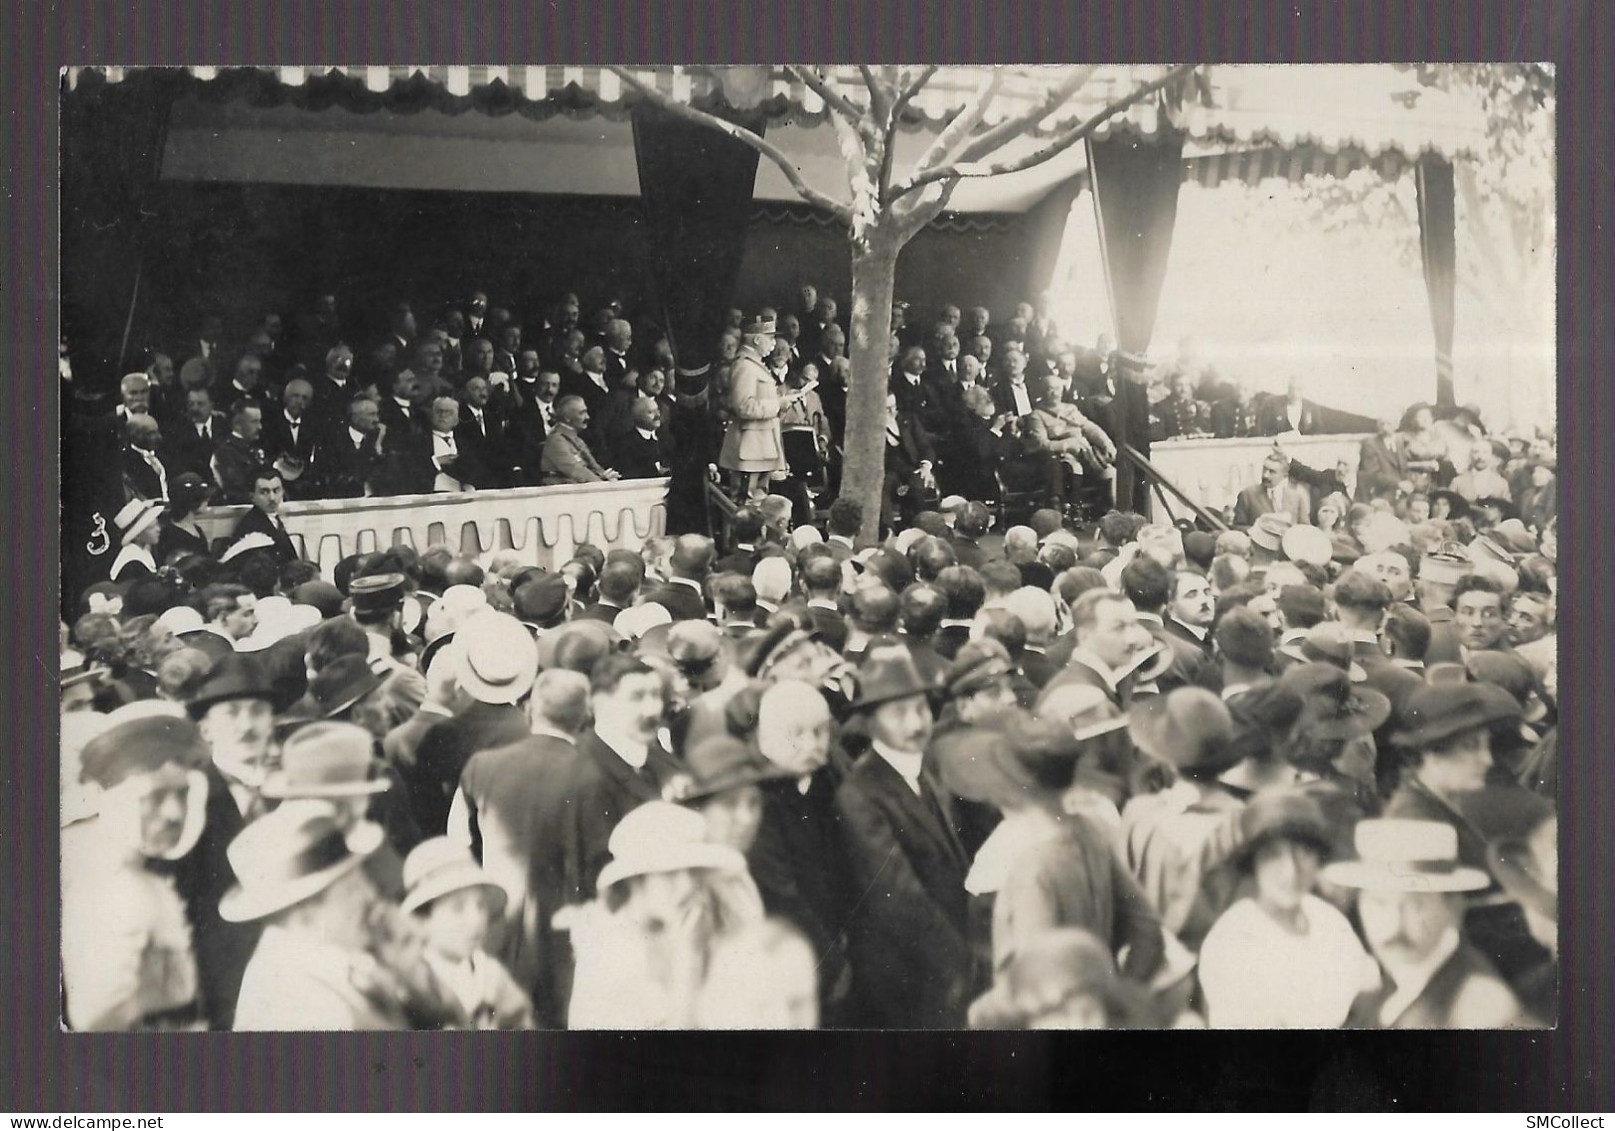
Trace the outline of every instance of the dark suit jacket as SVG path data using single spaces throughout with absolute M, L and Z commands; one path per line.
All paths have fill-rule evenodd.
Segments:
M 1437 1029 L 1494 1027 L 1522 1019 L 1507 1017 L 1506 1003 L 1513 995 L 1490 962 L 1465 941 L 1433 976 L 1421 992 L 1388 1026 L 1393 1029 Z M 1377 991 L 1362 996 L 1354 1003 L 1346 1022 L 1347 1028 L 1384 1028 L 1380 1018 L 1381 1007 L 1395 989 L 1388 984 Z
M 171 478 L 188 471 L 196 473 L 209 482 L 214 482 L 211 463 L 215 448 L 230 432 L 230 424 L 223 414 L 215 411 L 211 421 L 211 440 L 203 440 L 197 433 L 195 424 L 186 419 L 164 430 L 164 461 Z
M 444 835 L 453 794 L 471 757 L 481 750 L 505 746 L 520 740 L 531 732 L 525 714 L 520 707 L 475 702 L 455 717 L 441 720 L 427 730 L 417 747 L 415 765 L 408 778 L 416 822 L 425 836 Z
M 512 379 L 509 393 L 500 393 L 501 413 L 505 421 L 503 441 L 505 463 L 512 468 L 520 468 L 522 481 L 535 486 L 539 481 L 543 446 L 548 434 L 543 414 L 535 395 L 521 380 Z
M 160 500 L 166 497 L 163 480 L 132 445 L 125 443 L 120 450 L 120 458 L 125 484 L 138 497 L 148 500 Z M 172 479 L 172 474 L 164 464 L 164 474 Z M 162 464 L 160 457 L 157 461 Z
M 296 489 L 306 494 L 317 472 L 318 445 L 326 427 L 315 418 L 312 411 L 306 412 L 301 421 L 294 441 L 291 428 L 283 410 L 277 409 L 271 413 L 266 414 L 260 444 L 268 461 L 272 463 L 283 455 L 303 461 L 304 471 L 295 484 L 287 483 L 288 494 Z
M 917 796 L 885 760 L 871 750 L 859 758 L 837 791 L 835 806 L 854 891 L 862 893 L 849 919 L 850 950 L 860 1023 L 875 1027 L 932 1029 L 960 1027 L 976 980 L 969 941 L 968 898 L 963 885 L 970 863 L 947 817 L 942 792 L 928 776 L 921 776 L 922 796 Z
M 604 419 L 608 412 L 610 396 L 609 389 L 602 389 L 585 373 L 573 373 L 569 370 L 562 370 L 558 398 L 570 395 L 580 396 L 588 408 L 592 421 Z
M 616 433 L 610 443 L 611 465 L 626 479 L 653 478 L 669 474 L 673 465 L 673 451 L 665 428 L 657 431 L 654 439 L 647 439 L 636 429 L 630 427 Z
M 224 920 L 218 913 L 219 901 L 237 880 L 225 851 L 246 823 L 221 773 L 211 763 L 203 770 L 209 784 L 203 833 L 191 851 L 178 861 L 150 861 L 149 868 L 173 877 L 176 890 L 184 902 L 192 933 L 203 1009 L 211 1028 L 228 1030 L 232 1024 L 243 975 L 263 929 L 263 921 L 236 923 Z
M 344 425 L 340 430 L 335 432 L 322 448 L 319 484 L 321 497 L 330 498 L 362 497 L 368 484 L 373 494 L 384 494 L 389 483 L 387 460 L 379 451 L 375 435 L 369 436 L 356 447 Z M 393 440 L 389 434 L 387 444 Z
M 758 836 L 748 854 L 748 864 L 768 914 L 783 917 L 807 937 L 821 963 L 819 973 L 821 1000 L 827 998 L 846 963 L 844 935 L 848 917 L 857 898 L 839 834 L 835 797 L 847 767 L 834 760 L 813 774 L 806 794 L 802 794 L 795 778 L 762 782 L 763 816 Z
M 895 476 L 906 481 L 917 473 L 922 462 L 930 461 L 934 462 L 936 458 L 930 437 L 916 418 L 900 412 L 898 416 L 899 443 L 893 445 L 887 433 L 885 467 L 888 478 Z
M 1377 434 L 1361 442 L 1357 480 L 1357 501 L 1371 500 L 1376 489 L 1395 489 L 1404 475 L 1404 454 L 1400 451 L 1392 451 L 1383 437 Z M 1392 442 L 1401 443 L 1398 437 Z
M 658 587 L 649 594 L 648 600 L 661 604 L 666 607 L 675 621 L 705 619 L 709 611 L 702 594 L 689 585 L 678 582 L 668 582 Z
M 610 624 L 615 620 L 616 616 L 622 612 L 624 608 L 601 601 L 597 601 L 581 611 L 574 619 L 592 620 Z
M 1002 377 L 991 385 L 990 392 L 997 412 L 1013 414 L 1018 413 L 1011 381 Z M 1025 377 L 1025 387 L 1029 402 L 1034 408 L 1044 393 L 1047 385 L 1028 374 Z
M 249 501 L 253 484 L 251 480 L 252 471 L 264 463 L 264 451 L 260 444 L 247 442 L 232 432 L 215 446 L 213 460 L 221 490 L 217 502 L 222 505 L 245 503 Z
M 261 533 L 267 535 L 273 543 L 273 553 L 278 564 L 283 566 L 299 557 L 295 545 L 284 530 L 271 521 L 269 517 L 253 505 L 242 516 L 232 529 L 228 544 L 232 545 L 247 535 L 253 533 Z
M 489 409 L 484 409 L 484 426 L 487 432 L 480 428 L 467 412 L 462 409 L 462 423 L 454 429 L 455 442 L 459 457 L 451 474 L 461 482 L 480 489 L 505 486 L 502 436 L 498 420 Z
M 845 646 L 847 637 L 846 621 L 839 611 L 809 604 L 804 606 L 824 642 L 839 653 Z

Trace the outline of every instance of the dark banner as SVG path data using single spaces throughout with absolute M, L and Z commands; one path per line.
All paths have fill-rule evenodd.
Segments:
M 1437 405 L 1450 408 L 1454 403 L 1452 347 L 1453 343 L 1456 264 L 1455 235 L 1455 194 L 1453 165 L 1437 154 L 1427 154 L 1420 158 L 1416 171 L 1417 204 L 1420 228 L 1420 250 L 1436 344 Z
M 1124 352 L 1143 356 L 1150 345 L 1175 224 L 1178 192 L 1182 179 L 1182 135 L 1169 134 L 1157 141 L 1145 142 L 1122 134 L 1103 141 L 1088 140 L 1087 149 L 1105 271 L 1118 343 Z M 1125 380 L 1118 390 L 1123 409 L 1116 413 L 1117 443 L 1129 443 L 1148 457 L 1148 407 L 1146 387 Z M 1118 462 L 1117 507 L 1148 513 L 1149 502 L 1142 478 L 1128 460 Z

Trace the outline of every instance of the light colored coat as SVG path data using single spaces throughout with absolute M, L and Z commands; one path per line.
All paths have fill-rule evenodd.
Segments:
M 597 460 L 581 437 L 567 424 L 557 423 L 544 442 L 540 468 L 542 485 L 598 482 L 605 479 L 605 469 Z
M 731 416 L 718 461 L 720 468 L 750 473 L 769 472 L 786 469 L 779 421 L 781 405 L 777 384 L 756 353 L 748 347 L 743 346 L 731 369 L 726 405 Z

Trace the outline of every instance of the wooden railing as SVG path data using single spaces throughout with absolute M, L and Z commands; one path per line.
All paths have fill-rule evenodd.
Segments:
M 330 500 L 287 502 L 280 511 L 286 527 L 303 556 L 319 565 L 324 576 L 330 578 L 336 563 L 346 556 L 404 544 L 420 551 L 439 544 L 479 558 L 501 549 L 515 550 L 527 564 L 551 567 L 568 561 L 579 544 L 587 542 L 603 548 L 638 548 L 646 539 L 666 532 L 667 478 L 574 485 Z M 197 517 L 210 538 L 226 538 L 247 507 L 232 506 L 206 509 Z

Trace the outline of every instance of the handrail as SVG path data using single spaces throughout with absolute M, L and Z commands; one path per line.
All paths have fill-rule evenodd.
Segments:
M 1211 526 L 1214 531 L 1221 532 L 1229 529 L 1227 523 L 1192 499 L 1166 477 L 1131 444 L 1122 444 L 1122 454 L 1148 476 L 1158 492 L 1163 488 L 1188 507 L 1197 518 Z

